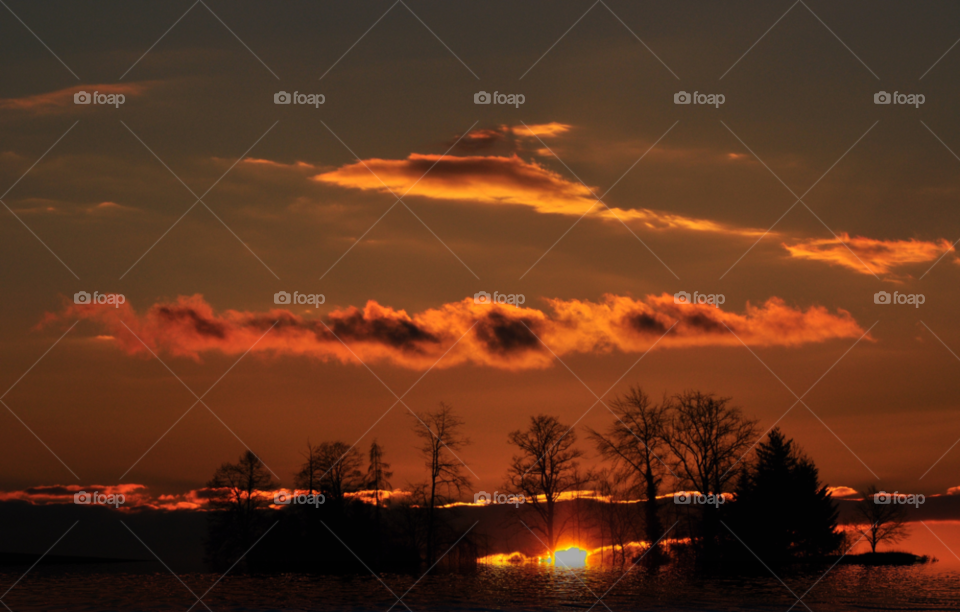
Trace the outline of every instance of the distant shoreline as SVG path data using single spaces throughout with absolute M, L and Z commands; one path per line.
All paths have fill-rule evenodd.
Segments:
M 881 552 L 877 553 L 867 552 L 869 553 L 850 554 L 843 557 L 839 563 L 845 565 L 882 566 L 905 566 L 921 564 L 934 563 L 938 561 L 935 557 L 925 556 L 920 556 L 905 552 Z

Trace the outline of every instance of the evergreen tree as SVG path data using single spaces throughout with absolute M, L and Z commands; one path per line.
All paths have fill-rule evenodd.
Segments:
M 736 491 L 736 498 L 726 512 L 731 531 L 740 539 L 767 565 L 778 566 L 799 561 L 814 560 L 837 552 L 843 542 L 843 534 L 837 528 L 838 508 L 819 479 L 818 469 L 791 440 L 786 438 L 778 428 L 773 428 L 766 441 L 758 445 L 755 460 L 742 475 Z M 753 558 L 743 547 L 732 541 L 729 549 Z

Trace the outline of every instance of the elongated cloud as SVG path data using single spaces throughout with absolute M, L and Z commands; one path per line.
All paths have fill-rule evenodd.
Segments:
M 81 91 L 85 91 L 91 94 L 96 91 L 102 94 L 122 94 L 128 98 L 132 98 L 143 94 L 151 84 L 147 83 L 131 83 L 129 84 L 95 84 L 79 85 L 61 90 L 17 98 L 0 99 L 0 110 L 16 110 L 40 114 L 60 113 L 75 110 L 82 110 L 85 106 L 74 103 L 74 94 Z
M 752 346 L 797 346 L 837 338 L 858 337 L 864 332 L 850 314 L 841 310 L 835 314 L 818 305 L 802 310 L 788 306 L 780 298 L 771 298 L 761 306 L 747 305 L 744 314 L 729 312 L 703 304 L 676 304 L 672 295 L 649 295 L 641 300 L 608 294 L 600 301 L 548 299 L 549 312 L 504 304 L 475 304 L 472 297 L 412 315 L 371 301 L 363 308 L 336 309 L 321 318 L 300 316 L 282 308 L 259 312 L 228 310 L 218 313 L 199 295 L 180 297 L 174 302 L 156 304 L 140 315 L 127 302 L 120 306 L 67 304 L 60 313 L 46 315 L 45 324 L 84 319 L 94 322 L 101 340 L 113 342 L 127 353 L 149 355 L 144 345 L 154 352 L 195 359 L 210 353 L 238 355 L 248 351 L 278 355 L 301 355 L 344 363 L 383 362 L 414 370 L 470 364 L 513 370 L 549 367 L 555 357 L 573 353 L 600 354 L 611 352 L 636 353 L 656 347 L 740 346 L 740 341 Z
M 851 237 L 845 233 L 838 238 L 805 240 L 794 244 L 783 244 L 792 257 L 824 262 L 845 267 L 864 274 L 887 274 L 895 268 L 911 264 L 934 261 L 947 251 L 954 251 L 952 244 L 948 241 L 943 239 L 936 241 L 902 240 L 881 240 L 864 237 Z
M 86 494 L 82 503 L 88 507 L 103 503 L 122 512 L 135 512 L 148 509 L 172 511 L 183 510 L 206 511 L 216 508 L 210 504 L 217 497 L 218 491 L 207 487 L 191 489 L 181 493 L 155 495 L 143 484 L 102 485 L 98 484 L 80 485 L 61 485 L 57 484 L 31 487 L 18 490 L 0 491 L 0 502 L 22 502 L 37 506 L 77 503 L 76 494 Z M 281 489 L 256 490 L 255 496 L 281 510 L 285 506 L 274 504 L 275 494 L 282 491 L 289 495 L 308 494 L 306 490 Z M 374 491 L 362 490 L 346 493 L 347 497 L 374 504 Z M 379 491 L 380 499 L 397 499 L 409 497 L 412 493 L 399 489 Z M 94 494 L 98 497 L 98 503 L 91 500 Z M 108 502 L 103 498 L 107 496 L 114 496 Z
M 572 125 L 554 122 L 543 124 L 533 124 L 526 126 L 522 125 L 510 126 L 505 124 L 494 128 L 486 128 L 473 130 L 451 142 L 459 141 L 458 148 L 471 149 L 484 148 L 507 140 L 508 136 L 513 136 L 520 140 L 557 137 L 568 132 L 572 127 Z
M 843 498 L 860 495 L 860 493 L 855 489 L 848 486 L 836 486 L 832 487 L 827 487 L 827 493 L 832 497 L 839 498 Z
M 586 215 L 610 221 L 621 221 L 630 226 L 656 232 L 667 231 L 707 232 L 738 238 L 761 238 L 768 234 L 779 237 L 791 257 L 822 262 L 866 274 L 886 274 L 901 266 L 936 260 L 943 252 L 955 250 L 948 241 L 884 240 L 841 234 L 838 238 L 816 239 L 793 238 L 784 232 L 767 231 L 645 208 L 627 209 L 609 208 L 595 198 L 598 191 L 549 169 L 534 159 L 529 161 L 520 155 L 523 146 L 515 146 L 510 155 L 477 154 L 482 150 L 510 141 L 514 144 L 536 138 L 560 138 L 572 129 L 571 125 L 553 122 L 526 126 L 501 125 L 495 128 L 474 130 L 457 141 L 459 148 L 468 154 L 461 155 L 411 154 L 405 159 L 370 158 L 325 171 L 301 162 L 289 165 L 263 160 L 246 160 L 250 164 L 258 164 L 265 168 L 282 169 L 312 176 L 314 181 L 346 188 L 414 195 L 438 200 L 461 201 L 490 205 L 527 206 L 540 213 L 580 217 Z M 730 153 L 728 158 L 737 159 L 743 155 Z
M 533 161 L 526 161 L 515 154 L 511 156 L 455 156 L 423 155 L 414 153 L 402 160 L 370 159 L 343 166 L 335 170 L 315 175 L 314 180 L 344 187 L 365 190 L 390 191 L 443 200 L 469 201 L 490 204 L 525 205 L 543 213 L 561 214 L 579 217 L 589 212 L 598 217 L 638 223 L 652 230 L 675 229 L 717 232 L 748 236 L 758 236 L 764 233 L 758 230 L 728 226 L 717 222 L 646 209 L 608 209 L 596 199 L 591 190 L 579 182 L 571 181 Z
M 91 497 L 96 494 L 101 503 L 107 503 L 107 507 L 123 511 L 137 511 L 146 509 L 175 510 L 202 510 L 208 508 L 212 491 L 206 488 L 190 490 L 180 494 L 164 494 L 155 496 L 149 492 L 146 484 L 130 484 L 108 485 L 93 484 L 85 485 L 46 485 L 11 491 L 0 491 L 0 502 L 9 501 L 19 501 L 34 505 L 73 504 L 78 503 L 76 496 L 85 494 L 79 503 L 90 506 L 98 504 Z M 108 503 L 101 496 L 113 496 Z

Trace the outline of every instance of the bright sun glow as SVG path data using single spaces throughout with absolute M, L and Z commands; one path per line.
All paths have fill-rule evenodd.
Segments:
M 586 550 L 576 547 L 571 547 L 564 550 L 558 550 L 555 554 L 554 565 L 558 567 L 574 568 L 577 567 L 585 567 L 588 553 Z

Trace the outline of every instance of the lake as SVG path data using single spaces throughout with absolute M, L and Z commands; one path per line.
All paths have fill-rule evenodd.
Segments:
M 211 589 L 203 601 L 213 611 L 322 610 L 401 610 L 408 612 L 451 610 L 599 610 L 617 612 L 632 610 L 723 610 L 727 611 L 804 610 L 824 611 L 869 610 L 960 610 L 960 571 L 936 563 L 923 566 L 874 568 L 839 565 L 820 580 L 820 574 L 784 577 L 786 583 L 799 597 L 812 587 L 801 603 L 774 576 L 730 579 L 704 579 L 668 572 L 650 576 L 637 567 L 625 575 L 619 569 L 557 569 L 547 566 L 483 566 L 473 575 L 428 575 L 418 582 L 411 576 L 386 575 L 382 583 L 371 575 L 346 577 L 297 575 L 261 576 L 228 575 Z M 97 612 L 187 610 L 197 601 L 188 588 L 161 566 L 144 566 L 117 571 L 62 568 L 34 569 L 1 600 L 14 612 L 47 610 Z M 200 596 L 219 579 L 215 574 L 187 574 L 180 578 Z M 0 576 L 4 591 L 15 582 L 22 572 L 3 572 Z M 199 602 L 192 610 L 206 610 Z M 401 604 L 393 594 L 404 597 Z

